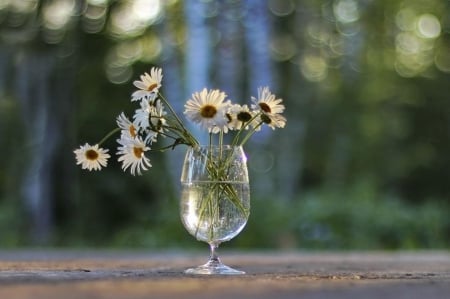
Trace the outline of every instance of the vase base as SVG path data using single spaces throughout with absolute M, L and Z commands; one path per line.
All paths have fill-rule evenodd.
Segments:
M 223 264 L 219 261 L 208 261 L 206 264 L 193 268 L 188 269 L 183 272 L 187 274 L 202 275 L 238 275 L 247 274 L 243 271 L 237 270 Z

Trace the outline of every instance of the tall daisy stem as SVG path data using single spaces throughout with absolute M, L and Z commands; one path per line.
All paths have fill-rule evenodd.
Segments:
M 249 139 L 256 131 L 262 124 L 264 122 L 260 122 L 258 125 L 251 129 L 243 139 L 240 144 L 242 147 Z
M 118 127 L 112 130 L 100 140 L 100 142 L 96 143 L 100 146 L 101 145 L 113 135 L 121 130 L 120 127 Z
M 176 121 L 182 129 L 182 134 L 184 138 L 189 145 L 194 146 L 199 145 L 199 144 L 195 137 L 187 131 L 185 126 L 184 124 L 178 116 L 174 109 L 161 93 L 158 93 L 158 94 L 160 98 L 166 105 L 175 119 Z

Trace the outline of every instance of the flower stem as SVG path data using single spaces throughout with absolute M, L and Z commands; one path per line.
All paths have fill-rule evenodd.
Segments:
M 199 145 L 199 144 L 195 137 L 187 131 L 185 126 L 184 124 L 178 116 L 174 109 L 161 93 L 158 93 L 158 94 L 160 98 L 166 105 L 170 111 L 176 122 L 177 122 L 181 129 L 181 133 L 180 133 L 185 140 L 187 145 L 188 143 L 190 146 L 194 146 Z
M 264 122 L 260 122 L 258 125 L 251 129 L 243 139 L 240 144 L 242 147 L 248 140 L 256 131 L 263 123 Z
M 231 144 L 232 146 L 236 146 L 238 143 L 240 136 L 246 125 L 245 123 L 242 123 L 241 127 L 234 137 L 232 142 Z
M 100 140 L 100 142 L 96 143 L 100 146 L 108 139 L 113 135 L 122 129 L 119 128 L 121 127 L 118 127 L 110 131 L 107 135 L 103 137 L 104 138 Z
M 223 130 L 220 130 L 219 137 L 219 145 L 220 153 L 219 157 L 222 158 L 222 154 L 221 154 L 223 143 L 223 138 L 224 134 Z

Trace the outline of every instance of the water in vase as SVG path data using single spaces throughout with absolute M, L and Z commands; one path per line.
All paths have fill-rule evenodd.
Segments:
M 193 182 L 191 183 L 183 183 L 181 196 L 180 209 L 181 218 L 184 225 L 188 232 L 201 241 L 218 244 L 231 239 L 237 235 L 245 226 L 248 219 L 250 206 L 250 197 L 249 184 L 246 182 Z M 240 200 L 237 205 L 235 200 Z M 228 196 L 231 192 L 234 196 Z

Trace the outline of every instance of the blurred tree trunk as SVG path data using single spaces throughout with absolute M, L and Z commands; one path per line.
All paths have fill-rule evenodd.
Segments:
M 185 55 L 185 72 L 184 77 L 186 78 L 185 85 L 185 100 L 194 92 L 199 91 L 204 88 L 210 88 L 210 70 L 212 59 L 212 48 L 210 27 L 208 23 L 208 13 L 214 3 L 192 0 L 188 0 L 183 3 L 185 4 L 186 32 L 187 37 Z M 195 136 L 204 136 L 197 127 L 188 125 Z M 204 139 L 199 138 L 200 143 L 206 144 L 206 135 Z
M 27 158 L 29 162 L 22 182 L 21 191 L 29 219 L 28 223 L 31 243 L 38 245 L 47 244 L 51 239 L 55 223 L 55 210 L 58 205 L 57 198 L 69 201 L 71 196 L 70 190 L 57 188 L 60 184 L 66 186 L 70 185 L 67 180 L 67 169 L 62 168 L 61 160 L 66 158 L 70 153 L 69 144 L 64 138 L 69 128 L 70 117 L 73 112 L 73 70 L 70 62 L 61 67 L 57 68 L 58 62 L 57 48 L 42 50 L 37 49 L 31 50 L 22 50 L 16 58 L 18 62 L 16 67 L 15 78 L 15 93 L 21 105 L 26 137 Z
M 45 1 L 39 1 L 35 10 L 29 16 L 28 22 L 24 22 L 21 30 L 14 28 L 4 29 L 11 37 L 8 46 L 13 47 L 11 71 L 13 84 L 12 91 L 14 97 L 18 100 L 23 123 L 25 143 L 22 159 L 27 160 L 18 192 L 24 203 L 24 209 L 28 218 L 27 225 L 30 242 L 35 245 L 46 245 L 51 243 L 57 222 L 57 209 L 67 204 L 73 196 L 71 186 L 70 171 L 62 161 L 73 159 L 71 146 L 72 142 L 68 141 L 66 136 L 74 136 L 68 133 L 74 113 L 73 105 L 74 101 L 74 79 L 76 63 L 76 47 L 78 30 L 75 26 L 65 28 L 63 40 L 54 45 L 44 42 L 41 15 Z M 76 11 L 81 12 L 83 2 L 76 2 Z
M 273 83 L 273 68 L 269 51 L 270 37 L 272 24 L 269 19 L 267 4 L 265 1 L 254 0 L 242 1 L 243 9 L 246 13 L 246 15 L 242 21 L 244 25 L 245 31 L 244 37 L 245 41 L 246 58 L 247 62 L 246 66 L 248 82 L 248 87 L 250 91 L 250 94 L 256 95 L 257 87 L 265 85 L 271 86 Z
M 58 126 L 53 120 L 53 116 L 50 112 L 51 103 L 50 88 L 50 80 L 54 66 L 54 58 L 46 52 L 24 51 L 19 57 L 19 62 L 16 69 L 16 94 L 21 103 L 29 156 L 28 168 L 22 183 L 21 191 L 29 218 L 31 241 L 36 244 L 46 244 L 49 240 L 53 224 L 53 214 L 52 209 L 53 199 L 50 191 L 52 187 L 51 174 L 51 167 L 54 162 L 56 140 L 53 135 L 53 129 Z
M 210 81 L 211 50 L 212 50 L 210 29 L 207 16 L 209 3 L 201 1 L 191 0 L 186 0 L 185 5 L 186 29 L 187 35 L 185 60 L 186 64 L 185 72 L 186 84 L 186 90 L 188 96 L 193 92 L 208 86 Z
M 188 96 L 184 91 L 184 87 L 182 77 L 183 61 L 181 51 L 177 50 L 176 31 L 181 29 L 177 28 L 177 26 L 180 21 L 174 18 L 179 17 L 178 12 L 166 11 L 166 20 L 157 27 L 158 32 L 162 39 L 164 52 L 162 54 L 163 66 L 162 64 L 163 74 L 163 94 L 172 104 L 177 113 L 181 114 L 184 109 L 183 104 Z M 171 180 L 167 182 L 170 186 L 165 186 L 162 188 L 169 188 L 165 190 L 171 190 L 179 188 L 179 181 L 181 170 L 182 160 L 185 153 L 181 150 L 175 150 L 170 153 L 171 158 L 165 160 L 169 166 L 167 170 L 169 173 Z M 190 67 L 194 67 L 194 61 L 189 62 Z
M 242 2 L 223 1 L 220 4 L 217 20 L 217 26 L 220 40 L 218 44 L 214 64 L 214 73 L 216 77 L 216 85 L 222 90 L 235 102 L 243 102 L 244 93 L 244 84 L 243 79 L 245 75 L 245 69 L 243 72 L 243 46 L 242 39 L 241 15 L 243 11 Z

